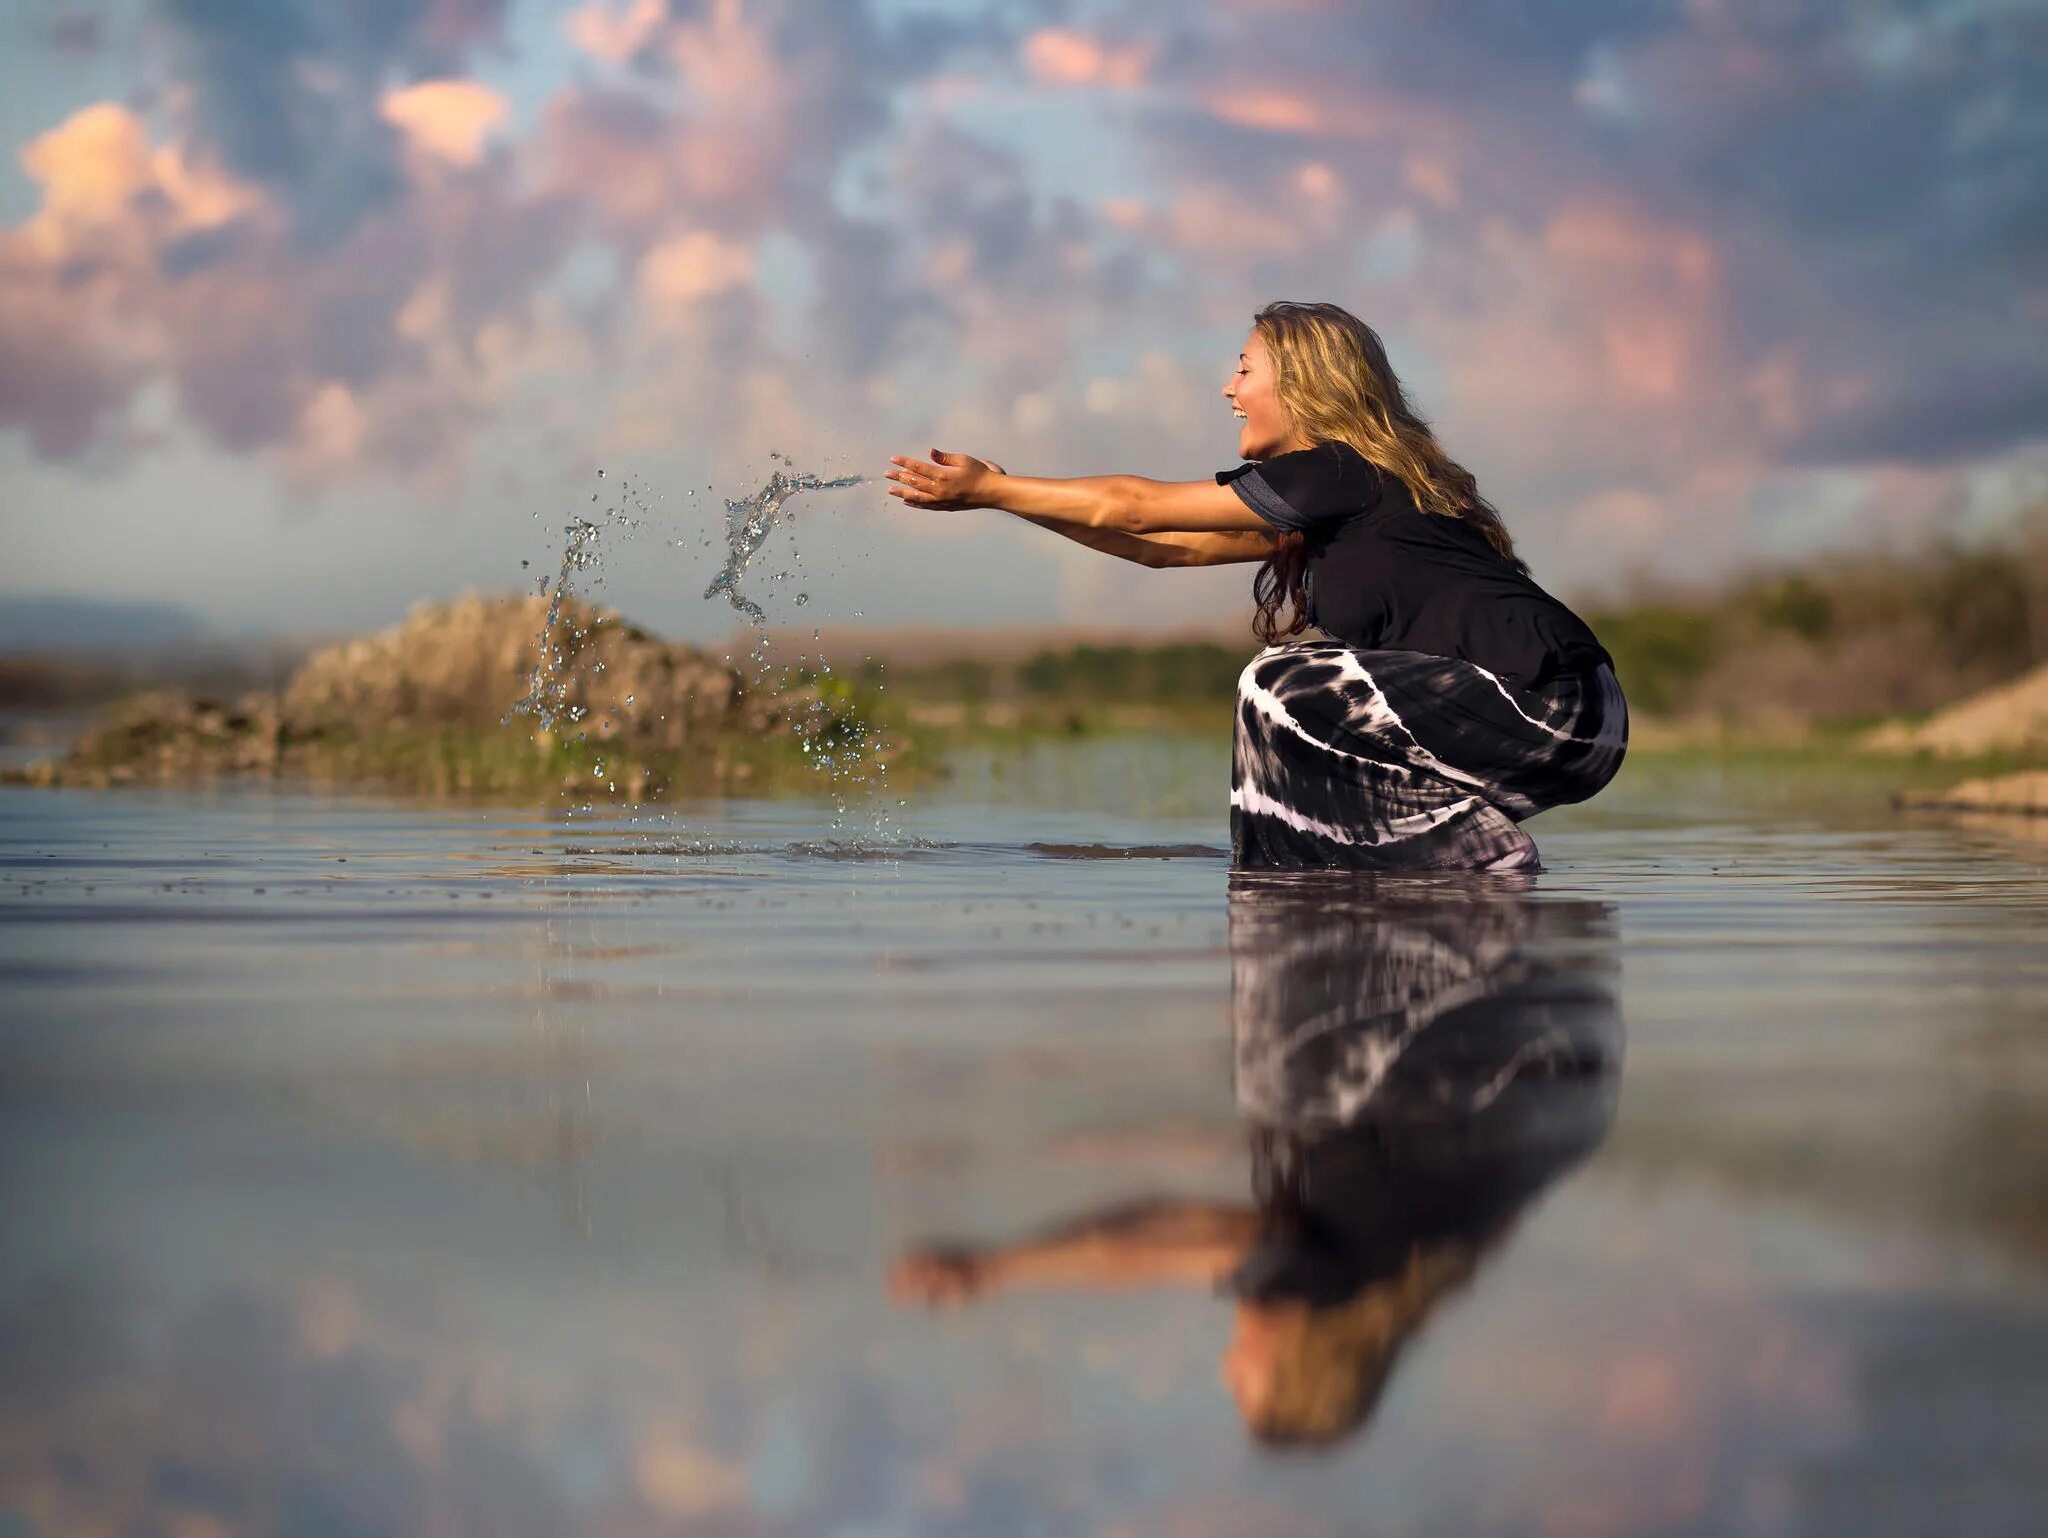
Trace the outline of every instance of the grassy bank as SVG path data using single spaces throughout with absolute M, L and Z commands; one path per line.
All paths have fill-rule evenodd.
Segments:
M 312 654 L 281 685 L 233 698 L 174 688 L 119 704 L 68 756 L 12 777 L 45 784 L 129 785 L 245 776 L 371 786 L 421 795 L 632 802 L 727 794 L 857 794 L 886 767 L 891 788 L 905 791 L 942 776 L 957 750 L 1123 735 L 1228 740 L 1237 678 L 1257 646 L 1251 638 L 1054 644 L 993 655 L 948 654 L 927 635 L 917 648 L 850 661 L 854 639 L 841 642 L 838 667 L 746 677 L 697 648 L 671 643 L 584 601 L 523 595 L 422 604 L 401 625 Z M 1612 654 L 1631 707 L 1633 751 L 1706 768 L 1718 763 L 1903 791 L 2040 766 L 2045 749 L 1945 759 L 1864 753 L 1858 741 L 1878 721 L 1911 721 L 2023 674 L 2048 659 L 2048 505 L 1998 543 L 1849 553 L 1688 589 L 1637 590 L 1628 600 L 1579 604 Z M 42 662 L 0 676 L 19 704 L 71 703 L 107 682 Z

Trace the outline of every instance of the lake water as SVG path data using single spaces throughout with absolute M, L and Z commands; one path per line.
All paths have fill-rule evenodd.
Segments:
M 1873 789 L 1633 760 L 1601 799 L 1533 822 L 1547 869 L 1531 882 L 1229 883 L 1218 747 L 1086 743 L 965 759 L 950 787 L 899 809 L 884 847 L 852 843 L 825 802 L 725 803 L 633 819 L 400 805 L 305 794 L 0 792 L 0 1362 L 0 1531 L 351 1534 L 2023 1534 L 2048 1511 L 2048 850 L 2017 829 L 1897 818 Z M 1280 1401 L 1320 1372 L 1336 1379 L 1337 1430 Z

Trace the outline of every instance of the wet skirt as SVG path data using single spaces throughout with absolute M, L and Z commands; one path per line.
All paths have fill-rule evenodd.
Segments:
M 1627 742 L 1627 708 L 1611 667 L 1561 674 L 1530 690 L 1464 660 L 1404 651 L 1365 650 L 1321 639 L 1268 647 L 1247 666 L 1239 679 L 1231 790 L 1232 863 L 1237 869 L 1312 868 L 1419 870 L 1529 869 L 1538 866 L 1537 845 L 1517 824 L 1549 807 L 1586 800 L 1608 784 L 1620 766 Z

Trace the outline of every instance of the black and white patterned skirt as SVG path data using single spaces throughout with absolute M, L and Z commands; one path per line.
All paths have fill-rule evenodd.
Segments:
M 1326 867 L 1373 870 L 1530 869 L 1539 864 L 1535 842 L 1518 824 L 1544 809 L 1587 799 L 1609 783 L 1621 764 L 1627 741 L 1627 706 L 1610 667 L 1559 675 L 1537 690 L 1525 689 L 1465 660 L 1403 651 L 1366 650 L 1320 639 L 1270 646 L 1251 661 L 1239 679 L 1231 794 L 1232 865 L 1240 869 Z

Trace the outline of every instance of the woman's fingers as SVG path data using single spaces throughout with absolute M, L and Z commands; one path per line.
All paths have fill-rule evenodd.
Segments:
M 955 461 L 951 464 L 937 463 L 905 456 L 890 456 L 891 469 L 884 478 L 895 483 L 886 489 L 909 505 L 945 509 L 961 505 L 961 489 L 977 462 L 957 452 L 932 449 L 934 456 Z

